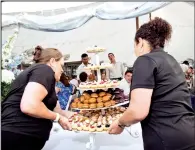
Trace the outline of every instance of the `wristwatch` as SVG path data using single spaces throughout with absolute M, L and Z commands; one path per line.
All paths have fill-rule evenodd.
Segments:
M 60 116 L 59 113 L 56 113 L 56 120 L 55 118 L 54 122 L 58 122 L 60 120 Z

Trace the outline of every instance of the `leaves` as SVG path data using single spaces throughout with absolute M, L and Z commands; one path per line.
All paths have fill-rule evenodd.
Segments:
M 9 92 L 9 91 L 11 87 L 11 83 L 1 82 L 1 101 L 3 101 Z

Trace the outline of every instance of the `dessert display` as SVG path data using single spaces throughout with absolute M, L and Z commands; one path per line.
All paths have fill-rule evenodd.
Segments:
M 107 68 L 111 68 L 112 66 L 112 64 L 108 63 L 103 63 L 100 65 L 96 65 L 92 64 L 89 66 L 85 67 L 85 69 L 94 70 L 103 69 Z
M 85 82 L 80 84 L 79 87 L 81 89 L 91 89 L 89 88 L 93 89 L 97 89 L 110 88 L 115 88 L 121 83 L 119 81 L 115 80 L 111 81 L 110 79 L 110 81 L 106 81 L 96 82 L 97 81 L 89 82 Z
M 104 52 L 105 50 L 105 48 L 100 48 L 102 47 L 93 46 L 95 47 L 87 48 L 87 53 L 95 53 Z
M 127 101 L 129 101 L 128 97 L 125 97 L 124 92 L 118 88 L 114 90 L 112 89 L 107 90 L 109 91 L 98 90 L 95 92 L 90 91 L 86 91 L 78 98 L 76 98 L 72 101 L 71 105 L 71 109 L 92 109 L 105 108 L 115 106 L 117 104 L 123 103 Z
M 74 131 L 83 131 L 96 132 L 100 132 L 107 131 L 110 126 L 112 123 L 112 122 L 121 117 L 123 113 L 126 109 L 123 107 L 119 107 L 115 108 L 111 108 L 104 111 L 99 110 L 91 111 L 81 111 L 77 114 L 68 119 L 71 123 L 73 132 Z

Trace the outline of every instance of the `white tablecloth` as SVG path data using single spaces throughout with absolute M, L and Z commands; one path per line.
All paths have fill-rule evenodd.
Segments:
M 138 131 L 140 135 L 139 138 L 133 138 L 128 132 L 124 130 L 124 132 L 120 135 L 109 135 L 106 133 L 102 133 L 96 134 L 96 139 L 95 137 L 96 143 L 96 150 L 143 150 L 143 143 L 141 133 L 141 128 L 140 123 L 139 123 L 132 126 L 132 131 Z M 52 129 L 50 138 L 43 149 L 44 150 L 86 150 L 86 143 L 89 142 L 89 134 L 87 133 L 77 133 L 68 131 L 64 131 L 58 124 L 54 124 L 53 129 Z

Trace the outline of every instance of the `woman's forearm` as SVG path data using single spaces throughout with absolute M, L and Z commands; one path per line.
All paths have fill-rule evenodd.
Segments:
M 138 117 L 137 112 L 138 111 L 135 111 L 131 106 L 129 107 L 128 108 L 124 113 L 123 116 L 120 117 L 119 122 L 121 124 L 127 126 L 129 126 L 133 124 L 137 123 L 141 121 L 141 118 Z
M 40 102 L 40 103 L 36 105 L 24 106 L 21 107 L 21 111 L 26 114 L 33 117 L 38 118 L 42 118 L 51 120 L 55 120 L 56 118 L 56 113 L 48 109 L 43 102 Z
M 62 110 L 58 101 L 57 102 L 55 109 L 54 107 L 54 112 L 58 113 L 63 116 L 67 118 L 70 117 L 68 115 L 68 111 Z

